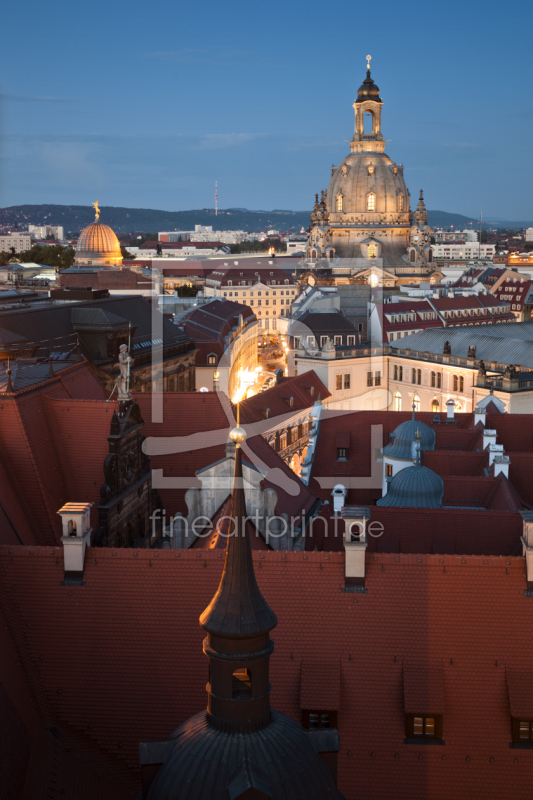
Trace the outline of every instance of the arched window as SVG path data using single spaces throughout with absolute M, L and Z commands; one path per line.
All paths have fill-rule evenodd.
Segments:
M 68 523 L 68 535 L 70 536 L 74 536 L 74 538 L 77 534 L 77 526 L 75 521 L 73 520 L 69 520 Z
M 402 401 L 401 392 L 397 391 L 394 396 L 394 410 L 397 411 L 401 411 Z
M 368 245 L 367 250 L 367 257 L 370 258 L 377 258 L 377 245 L 374 243 L 372 243 Z
M 456 402 L 455 407 L 454 406 L 455 411 L 459 411 L 460 412 L 462 411 L 462 407 L 460 403 Z
M 401 193 L 398 197 L 398 211 L 401 212 L 404 210 L 404 195 L 402 194 Z
M 410 252 L 410 254 L 409 259 L 411 263 L 414 263 L 416 260 L 416 252 L 413 248 Z
M 432 404 L 432 409 L 433 413 L 439 413 L 440 409 L 440 407 L 439 403 L 437 399 L 433 399 Z
M 372 192 L 370 192 L 367 196 L 367 210 L 370 211 L 375 211 L 376 209 L 376 195 Z
M 432 261 L 432 250 L 433 249 L 429 248 L 428 253 L 428 263 L 431 263 Z
M 413 403 L 415 407 L 415 411 L 418 412 L 420 411 L 420 399 L 418 395 L 419 394 L 415 394 L 413 398 Z
M 340 193 L 336 195 L 336 211 L 338 212 L 342 212 L 343 210 L 343 195 Z
M 374 120 L 372 112 L 368 111 L 364 111 L 363 127 L 363 131 L 364 135 L 372 135 L 373 131 L 373 122 Z

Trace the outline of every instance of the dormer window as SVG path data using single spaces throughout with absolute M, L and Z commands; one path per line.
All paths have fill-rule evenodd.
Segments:
M 417 743 L 418 741 L 437 740 L 442 740 L 442 715 L 407 714 L 406 723 L 406 736 L 408 740 L 415 740 L 410 743 Z
M 302 710 L 302 727 L 310 730 L 336 728 L 337 726 L 337 711 L 331 711 L 311 710 L 313 711 Z
M 217 363 L 217 356 L 213 354 L 209 354 L 211 355 L 208 355 L 207 362 L 209 365 L 216 365 Z

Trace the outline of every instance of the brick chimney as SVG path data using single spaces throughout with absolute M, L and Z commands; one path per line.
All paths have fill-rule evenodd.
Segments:
M 94 503 L 67 503 L 57 513 L 62 517 L 63 535 L 61 539 L 64 550 L 64 585 L 83 585 L 83 578 L 85 551 L 90 541 L 92 530 L 90 526 L 90 509 Z

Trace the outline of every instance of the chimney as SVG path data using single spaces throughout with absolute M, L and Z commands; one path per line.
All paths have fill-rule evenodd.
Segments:
M 83 585 L 84 560 L 86 547 L 90 542 L 92 530 L 90 526 L 90 509 L 94 503 L 67 503 L 57 513 L 62 517 L 63 535 L 61 539 L 64 550 L 64 580 L 63 585 Z
M 523 549 L 523 556 L 525 557 L 526 565 L 527 591 L 527 596 L 533 596 L 533 511 L 521 511 L 523 522 L 523 533 L 521 537 Z
M 480 421 L 482 424 L 485 428 L 486 418 L 486 409 L 476 406 L 474 412 L 475 414 L 474 425 L 477 425 Z
M 499 456 L 503 456 L 504 448 L 503 444 L 490 443 L 488 446 L 489 456 L 489 467 L 491 467 L 494 462 L 495 458 Z
M 343 509 L 347 492 L 346 488 L 342 484 L 338 484 L 332 489 L 333 503 L 334 515 L 339 516 Z
M 447 415 L 446 422 L 449 423 L 455 422 L 455 401 L 451 398 L 446 402 L 447 411 Z
M 493 460 L 494 466 L 494 477 L 496 477 L 500 474 L 503 474 L 507 478 L 509 478 L 510 460 L 509 456 L 503 455 L 495 455 Z
M 483 432 L 483 450 L 486 450 L 490 444 L 495 444 L 497 436 L 497 431 L 492 429 L 485 429 Z
M 369 508 L 349 506 L 343 508 L 341 514 L 345 522 L 344 546 L 345 550 L 345 592 L 367 592 L 364 587 L 365 581 L 365 555 L 367 547 L 366 527 L 367 521 L 370 517 Z

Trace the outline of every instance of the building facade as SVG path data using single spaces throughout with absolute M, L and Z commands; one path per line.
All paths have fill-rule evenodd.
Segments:
M 8 235 L 0 235 L 0 252 L 4 252 L 8 253 L 11 252 L 20 253 L 29 250 L 31 247 L 31 236 L 28 234 L 15 232 Z

